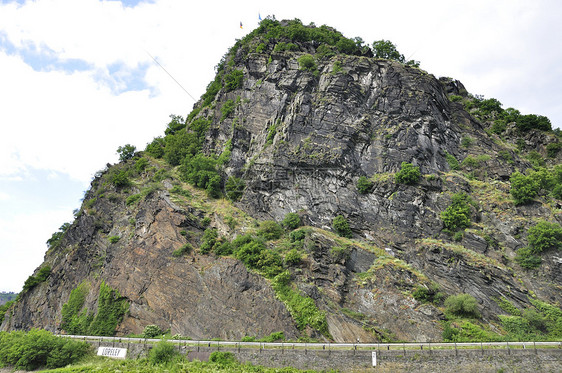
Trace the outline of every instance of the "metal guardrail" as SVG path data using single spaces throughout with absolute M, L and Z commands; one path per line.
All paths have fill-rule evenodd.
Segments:
M 446 343 L 442 342 L 432 343 L 428 342 L 412 343 L 312 343 L 290 342 L 250 342 L 228 341 L 194 340 L 180 339 L 168 339 L 165 341 L 175 344 L 187 346 L 214 347 L 218 349 L 223 348 L 294 349 L 335 350 L 407 350 L 460 349 L 489 349 L 498 348 L 509 349 L 518 348 L 522 349 L 533 348 L 562 348 L 562 341 L 554 342 L 535 342 L 531 341 L 521 342 L 517 341 L 507 342 L 480 342 Z M 73 335 L 56 335 L 60 337 L 76 339 L 87 341 L 121 343 L 146 343 L 153 344 L 162 341 L 162 339 L 153 339 L 121 337 L 87 336 Z

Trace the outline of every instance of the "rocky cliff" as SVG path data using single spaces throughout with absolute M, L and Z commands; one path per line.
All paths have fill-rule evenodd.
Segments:
M 545 307 L 557 308 L 561 301 L 561 259 L 555 245 L 541 254 L 542 265 L 523 269 L 515 259 L 519 249 L 529 246 L 527 231 L 542 220 L 560 225 L 562 202 L 542 187 L 528 202 L 515 204 L 510 193 L 514 171 L 546 172 L 556 185 L 561 157 L 550 145 L 561 142 L 552 131 L 532 128 L 522 131 L 517 122 L 497 120 L 504 109 L 484 110 L 483 100 L 469 94 L 460 82 L 449 78 L 438 79 L 419 68 L 397 60 L 377 58 L 357 39 L 353 44 L 332 28 L 306 27 L 297 22 L 266 21 L 225 55 L 214 81 L 186 119 L 173 118 L 164 138 L 158 138 L 144 151 L 97 174 L 73 223 L 60 232 L 44 258 L 50 274 L 22 293 L 5 318 L 2 329 L 26 329 L 36 327 L 69 332 L 72 317 L 99 315 L 102 284 L 113 288 L 112 300 L 127 301 L 127 310 L 115 320 L 117 334 L 141 333 L 145 325 L 154 324 L 172 333 L 195 338 L 239 339 L 245 336 L 263 337 L 282 330 L 287 339 L 314 338 L 338 341 L 442 340 L 444 328 L 454 327 L 460 335 L 473 327 L 491 338 L 503 338 L 511 332 L 500 315 L 519 318 L 526 311 L 540 312 Z M 447 296 L 468 294 L 477 301 L 477 312 L 464 321 L 442 302 Z M 458 229 L 446 225 L 443 215 L 459 195 L 467 196 L 466 224 Z M 268 237 L 265 221 L 281 222 L 292 212 L 306 227 Z M 398 181 L 405 161 L 421 175 L 411 182 Z M 260 241 L 260 263 L 247 260 L 247 244 Z M 340 237 L 332 221 L 341 215 L 351 228 Z M 74 313 L 69 311 L 77 298 L 78 289 L 86 289 Z M 254 237 L 255 241 L 237 244 L 236 237 Z M 544 316 L 543 330 L 551 322 Z

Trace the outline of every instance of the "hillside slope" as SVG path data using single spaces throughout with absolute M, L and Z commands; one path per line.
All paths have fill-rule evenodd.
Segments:
M 1 329 L 43 328 L 71 333 L 140 333 L 149 323 L 190 338 L 240 339 L 246 336 L 264 337 L 282 331 L 286 339 L 311 338 L 339 341 L 394 341 L 481 340 L 519 338 L 549 339 L 562 337 L 560 246 L 562 242 L 560 140 L 540 116 L 524 116 L 495 102 L 470 95 L 460 82 L 447 78 L 438 79 L 402 59 L 378 59 L 361 41 L 348 39 L 329 27 L 302 26 L 298 21 L 267 21 L 232 48 L 218 66 L 217 76 L 187 118 L 173 117 L 163 138 L 156 138 L 144 152 L 128 155 L 96 176 L 73 223 L 54 235 L 44 261 L 5 318 Z M 477 301 L 456 309 L 461 295 Z

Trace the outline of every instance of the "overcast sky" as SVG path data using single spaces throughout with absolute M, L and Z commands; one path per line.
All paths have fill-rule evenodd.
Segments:
M 305 23 L 328 24 L 349 37 L 361 37 L 368 43 L 382 39 L 391 40 L 408 59 L 419 60 L 423 69 L 436 76 L 450 76 L 463 82 L 469 92 L 499 99 L 507 107 L 517 108 L 524 114 L 547 115 L 555 127 L 562 126 L 562 29 L 561 24 L 562 2 L 555 0 L 520 1 L 516 0 L 371 1 L 206 1 L 164 0 L 142 1 L 56 0 L 19 1 L 0 0 L 0 291 L 20 291 L 25 280 L 42 261 L 46 250 L 45 241 L 64 223 L 70 221 L 95 172 L 117 161 L 116 147 L 129 143 L 141 149 L 156 136 L 162 135 L 171 114 L 186 116 L 195 102 L 151 59 L 150 54 L 193 96 L 198 99 L 214 76 L 214 67 L 230 46 L 258 25 L 258 16 L 276 15 L 277 20 L 299 18 Z

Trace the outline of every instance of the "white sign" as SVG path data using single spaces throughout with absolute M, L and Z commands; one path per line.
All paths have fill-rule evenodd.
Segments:
M 376 351 L 372 351 L 372 365 L 374 368 L 377 364 L 377 360 Z
M 101 347 L 99 347 L 98 350 L 97 355 L 100 356 L 104 356 L 119 359 L 126 359 L 127 349 L 125 348 Z

